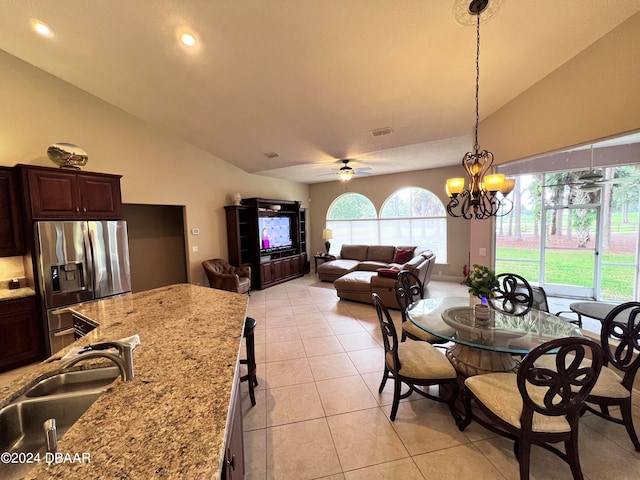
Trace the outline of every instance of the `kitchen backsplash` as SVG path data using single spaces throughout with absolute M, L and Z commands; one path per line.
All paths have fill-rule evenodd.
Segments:
M 24 286 L 24 278 L 25 276 L 22 257 L 0 257 L 0 289 L 4 289 L 8 288 L 8 283 L 10 280 L 17 279 L 20 281 L 20 286 Z

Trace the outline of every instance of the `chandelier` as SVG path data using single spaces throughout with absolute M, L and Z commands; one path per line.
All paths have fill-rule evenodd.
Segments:
M 467 152 L 462 159 L 462 165 L 466 172 L 470 182 L 465 188 L 465 179 L 461 177 L 448 179 L 446 185 L 446 192 L 450 200 L 447 206 L 447 212 L 452 217 L 468 219 L 486 219 L 491 217 L 507 215 L 512 210 L 513 204 L 506 196 L 512 191 L 515 185 L 515 179 L 506 177 L 502 174 L 487 174 L 493 163 L 493 154 L 485 149 L 481 151 L 478 141 L 479 107 L 479 65 L 480 43 L 480 15 L 488 5 L 489 0 L 472 0 L 469 6 L 469 13 L 477 16 L 477 34 L 475 98 L 475 123 L 473 152 Z

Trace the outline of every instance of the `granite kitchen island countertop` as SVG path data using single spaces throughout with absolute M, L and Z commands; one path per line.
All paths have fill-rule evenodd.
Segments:
M 123 338 L 139 333 L 141 343 L 134 351 L 135 376 L 131 382 L 123 382 L 119 377 L 59 441 L 58 452 L 90 455 L 90 461 L 52 465 L 37 464 L 27 475 L 26 479 L 112 478 L 125 479 L 173 478 L 190 479 L 219 477 L 226 436 L 227 418 L 236 375 L 236 368 L 248 300 L 248 296 L 187 284 L 180 284 L 83 304 L 73 310 L 99 323 L 100 327 L 57 354 L 56 359 L 75 346 Z M 26 389 L 27 385 L 57 369 L 57 360 L 32 366 L 17 380 L 0 390 L 0 407 Z M 77 367 L 90 368 L 90 362 L 80 362 Z

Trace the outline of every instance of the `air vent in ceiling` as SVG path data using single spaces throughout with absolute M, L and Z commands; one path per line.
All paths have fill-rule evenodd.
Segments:
M 264 156 L 270 159 L 278 158 L 280 155 L 278 153 L 274 152 L 267 152 L 269 153 L 265 153 Z
M 385 135 L 388 135 L 393 133 L 391 128 L 389 127 L 384 127 L 386 128 L 374 129 L 376 130 L 371 130 L 370 133 L 373 137 L 377 137 Z

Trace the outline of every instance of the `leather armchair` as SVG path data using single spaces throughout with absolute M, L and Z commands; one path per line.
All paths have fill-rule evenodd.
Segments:
M 244 266 L 236 267 L 231 265 L 223 259 L 213 259 L 202 262 L 203 267 L 209 281 L 211 288 L 220 289 L 238 293 L 250 293 L 251 283 L 251 270 L 250 266 Z

